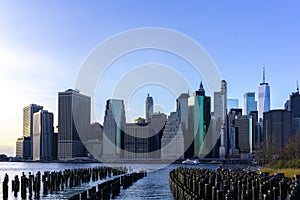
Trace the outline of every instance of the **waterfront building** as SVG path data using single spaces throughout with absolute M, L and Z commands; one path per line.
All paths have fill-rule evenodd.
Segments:
M 86 147 L 89 153 L 89 156 L 99 159 L 102 157 L 103 149 L 103 127 L 100 123 L 96 122 L 93 122 L 91 125 L 91 136 L 87 141 L 85 144 Z
M 260 84 L 258 88 L 258 96 L 259 116 L 259 120 L 262 121 L 264 115 L 263 114 L 264 112 L 268 112 L 270 109 L 270 88 L 269 84 L 265 82 L 265 67 L 263 70 L 263 82 L 261 83 Z
M 26 150 L 26 152 L 30 152 L 30 158 L 32 158 L 33 146 L 32 147 L 33 143 L 32 141 L 33 135 L 33 114 L 38 111 L 43 109 L 43 106 L 42 106 L 35 104 L 31 104 L 23 108 L 23 137 L 28 137 L 30 138 L 30 142 L 31 146 L 30 147 L 29 146 L 30 150 Z
M 184 140 L 182 128 L 181 129 L 182 124 L 180 120 L 179 116 L 177 112 L 171 112 L 164 129 L 162 138 L 161 139 L 162 148 L 161 149 L 161 158 L 165 160 L 171 159 L 174 160 L 179 159 L 183 159 L 184 157 Z
M 216 130 L 218 134 L 219 132 L 219 138 L 221 139 L 220 143 L 219 152 L 219 157 L 221 158 L 225 158 L 226 154 L 226 153 L 228 150 L 228 140 L 227 133 L 225 127 L 226 126 L 225 121 L 226 116 L 227 112 L 227 84 L 225 80 L 222 80 L 221 83 L 221 91 L 217 92 L 214 92 L 214 114 L 216 121 Z
M 122 151 L 124 144 L 124 130 L 126 121 L 125 114 L 124 102 L 123 100 L 115 99 L 109 99 L 106 103 L 106 107 L 103 126 L 103 157 L 108 158 L 118 158 L 122 157 Z
M 151 119 L 151 116 L 153 113 L 154 108 L 153 99 L 148 93 L 146 98 L 145 105 L 145 115 L 146 123 L 149 123 Z
M 52 145 L 53 144 L 52 148 L 53 152 L 52 150 L 53 154 L 53 160 L 57 160 L 58 158 L 58 126 L 57 126 L 55 127 L 54 128 L 53 141 Z
M 90 140 L 98 139 L 99 141 L 103 141 L 103 127 L 100 123 L 96 122 L 92 122 L 94 123 L 91 123 L 91 137 L 87 139 Z
M 167 115 L 163 113 L 157 112 L 158 113 L 153 113 L 151 116 L 151 125 L 153 128 L 155 132 L 155 134 L 159 134 L 160 132 L 162 133 L 167 120 Z
M 161 156 L 160 150 L 161 148 L 161 140 L 166 122 L 167 120 L 167 115 L 163 113 L 157 112 L 158 113 L 153 113 L 151 116 L 151 121 L 150 126 L 153 128 L 154 132 L 154 137 L 153 135 L 155 142 L 153 148 L 152 146 L 154 153 L 154 157 L 156 158 L 160 158 Z
M 29 137 L 23 137 L 25 136 L 18 138 L 16 144 L 16 157 L 22 158 L 22 159 L 26 160 L 30 160 L 32 158 L 31 145 L 31 138 Z
M 257 111 L 257 101 L 255 101 L 255 92 L 248 92 L 244 94 L 244 115 L 248 115 L 253 111 Z
M 188 111 L 189 115 L 188 122 L 188 130 L 187 134 L 184 139 L 186 144 L 185 145 L 185 149 L 187 149 L 186 156 L 187 157 L 199 157 L 200 153 L 201 155 L 203 150 L 203 145 L 206 134 L 209 127 L 210 121 L 210 97 L 206 96 L 205 95 L 205 91 L 202 83 L 202 81 L 198 90 L 194 92 L 193 96 L 189 97 L 188 100 Z
M 268 149 L 272 147 L 280 149 L 287 145 L 290 138 L 292 134 L 291 119 L 291 112 L 286 110 L 279 109 L 277 110 L 270 110 L 269 112 L 265 112 L 264 114 L 263 123 L 263 135 L 262 139 Z
M 180 122 L 181 120 L 182 128 L 183 130 L 188 129 L 188 102 L 189 94 L 187 93 L 182 93 L 176 100 L 176 105 L 177 109 L 176 110 L 179 116 Z
M 124 138 L 124 159 L 146 159 L 155 158 L 155 150 L 156 136 L 154 133 L 154 128 L 147 123 L 140 122 L 142 123 L 137 122 L 139 123 L 126 123 L 125 127 Z
M 21 137 L 17 139 L 16 144 L 16 157 L 21 158 L 23 158 L 23 137 Z
M 33 153 L 33 160 L 51 160 L 55 159 L 54 156 L 53 144 L 54 140 L 54 136 L 53 117 L 53 113 L 49 112 L 46 110 L 41 110 L 33 114 L 33 117 L 33 150 L 32 155 Z
M 58 159 L 62 160 L 67 159 L 72 159 L 78 157 L 85 157 L 86 155 L 85 148 L 82 142 L 86 142 L 88 137 L 90 136 L 90 129 L 91 107 L 91 97 L 82 94 L 77 90 L 69 89 L 65 91 L 58 93 Z

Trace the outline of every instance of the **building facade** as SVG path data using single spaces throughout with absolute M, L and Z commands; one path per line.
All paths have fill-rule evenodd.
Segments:
M 124 138 L 124 159 L 128 159 L 132 160 L 137 159 L 148 159 L 155 158 L 155 150 L 156 152 L 155 146 L 156 140 L 153 127 L 147 123 L 126 123 L 125 127 Z
M 148 93 L 146 98 L 145 105 L 145 115 L 146 123 L 149 123 L 151 120 L 151 116 L 153 113 L 154 108 L 153 99 Z
M 23 137 L 25 136 L 18 138 L 16 144 L 16 157 L 21 158 L 25 160 L 30 160 L 32 159 L 31 144 L 31 138 L 29 137 Z
M 282 110 L 281 109 L 277 110 L 270 110 L 269 112 L 265 112 L 264 114 L 263 123 L 263 135 L 262 139 L 267 148 L 267 149 L 274 148 L 279 148 L 277 149 L 283 148 L 286 144 L 287 146 L 288 142 L 292 135 L 291 118 L 291 112 L 286 110 Z
M 224 158 L 225 158 L 226 153 L 228 150 L 228 146 L 227 144 L 228 138 L 225 128 L 224 130 L 225 124 L 225 120 L 227 112 L 227 84 L 225 80 L 222 80 L 221 83 L 221 91 L 217 92 L 214 92 L 214 114 L 216 122 L 216 129 L 218 136 L 216 137 L 220 138 L 219 157 Z M 214 148 L 218 148 L 217 146 Z
M 237 140 L 237 145 L 239 149 L 240 153 L 252 153 L 253 149 L 253 123 L 252 116 L 250 115 L 243 115 L 245 116 L 240 116 L 236 117 L 234 121 L 235 127 L 236 136 Z
M 183 93 L 177 98 L 176 103 L 177 110 L 176 108 L 176 110 L 177 112 L 182 125 L 182 129 L 184 130 L 188 129 L 188 102 L 189 94 L 187 93 Z
M 102 157 L 103 151 L 103 127 L 100 123 L 96 122 L 95 122 L 91 124 L 91 137 L 89 138 L 88 139 L 85 145 L 89 154 L 90 157 L 95 157 L 93 158 L 99 159 Z
M 166 124 L 161 141 L 162 146 L 161 151 L 161 158 L 165 160 L 170 160 L 183 159 L 184 157 L 184 140 L 182 128 L 181 129 L 182 124 L 180 120 L 179 116 L 177 112 L 171 112 Z
M 165 126 L 165 125 L 167 121 L 167 115 L 163 113 L 158 112 L 151 115 L 151 121 L 150 125 L 153 129 L 154 131 L 154 135 L 153 135 L 155 142 L 153 147 L 154 155 L 155 158 L 160 158 L 161 156 L 160 150 L 161 148 L 161 140 Z
M 290 108 L 292 120 L 292 133 L 300 135 L 300 97 L 298 85 L 297 83 L 297 91 L 292 93 L 290 96 L 290 101 L 289 99 L 290 104 Z
M 91 98 L 85 95 L 81 94 L 78 90 L 69 89 L 63 92 L 59 92 L 58 97 L 58 159 L 64 160 L 65 159 L 72 159 L 78 157 L 85 157 L 86 155 L 85 148 L 83 144 L 86 141 L 90 134 L 91 103 Z
M 23 108 L 23 137 L 29 137 L 31 141 L 29 142 L 31 143 L 30 150 L 26 150 L 26 152 L 31 152 L 30 158 L 31 157 L 32 159 L 33 145 L 32 147 L 33 143 L 32 141 L 33 135 L 33 114 L 43 109 L 43 106 L 42 106 L 35 104 L 31 104 Z
M 270 109 L 270 88 L 269 84 L 265 82 L 265 68 L 263 71 L 263 82 L 261 83 L 260 84 L 258 88 L 258 96 L 259 116 L 259 120 L 262 121 L 264 115 L 263 114 L 264 112 L 268 112 Z
M 239 108 L 239 100 L 237 99 L 232 99 L 228 98 L 227 101 L 227 108 L 228 110 L 236 108 Z
M 103 127 L 103 157 L 106 158 L 118 158 L 123 157 L 122 152 L 123 147 L 124 149 L 124 130 L 126 121 L 124 104 L 123 100 L 113 99 L 109 99 L 106 103 L 106 107 L 104 120 Z
M 257 101 L 255 101 L 255 92 L 248 92 L 244 94 L 244 115 L 249 115 L 251 111 L 257 111 Z
M 202 82 L 201 83 L 199 89 L 200 90 L 195 91 L 193 96 L 189 97 L 188 100 L 188 110 L 189 115 L 188 122 L 188 130 L 187 134 L 189 134 L 184 138 L 186 145 L 185 149 L 187 149 L 188 153 L 189 154 L 185 156 L 187 157 L 198 157 L 202 154 L 204 141 L 210 122 L 210 97 L 205 96 L 205 90 L 204 90 Z
M 54 137 L 53 117 L 53 113 L 51 113 L 45 110 L 41 110 L 38 112 L 34 113 L 33 120 L 33 160 L 54 160 L 55 158 L 54 154 L 55 154 L 53 147 L 54 146 L 56 146 L 52 143 L 55 142 Z
M 230 109 L 230 110 L 227 116 L 227 129 L 229 141 L 228 142 L 228 152 L 225 153 L 232 154 L 238 154 L 239 152 L 238 141 L 238 137 L 235 125 L 235 119 L 238 117 L 242 116 L 242 109 Z

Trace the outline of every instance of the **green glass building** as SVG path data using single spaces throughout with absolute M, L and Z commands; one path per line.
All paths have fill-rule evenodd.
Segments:
M 204 90 L 202 82 L 201 83 L 199 89 L 200 90 L 195 91 L 193 96 L 189 97 L 188 102 L 189 117 L 188 136 L 188 142 L 189 148 L 188 148 L 186 156 L 189 157 L 199 157 L 199 155 L 204 147 L 204 142 L 207 131 L 209 126 L 210 120 L 210 104 L 211 102 L 210 97 L 205 96 L 205 90 Z

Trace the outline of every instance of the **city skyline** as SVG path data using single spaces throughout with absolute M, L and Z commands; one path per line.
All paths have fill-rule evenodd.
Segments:
M 228 83 L 228 98 L 236 98 L 241 102 L 239 107 L 243 109 L 243 93 L 252 92 L 258 93 L 257 87 L 262 80 L 262 70 L 264 63 L 266 68 L 267 80 L 271 88 L 271 109 L 282 108 L 289 95 L 296 90 L 296 82 L 299 78 L 298 56 L 300 36 L 299 21 L 299 2 L 288 5 L 283 3 L 255 2 L 248 3 L 232 2 L 221 3 L 213 6 L 207 3 L 177 4 L 169 1 L 148 3 L 135 1 L 129 2 L 100 2 L 87 5 L 78 3 L 62 2 L 55 1 L 47 5 L 35 2 L 15 3 L 1 2 L 0 10 L 1 16 L 0 24 L 3 28 L 0 32 L 0 88 L 3 94 L 1 101 L 3 113 L 0 118 L 0 153 L 15 154 L 15 140 L 22 135 L 22 109 L 26 106 L 33 103 L 45 106 L 49 112 L 54 113 L 54 126 L 57 126 L 58 100 L 57 93 L 73 86 L 81 66 L 87 56 L 93 49 L 107 38 L 122 31 L 135 28 L 152 26 L 173 29 L 189 36 L 204 47 L 216 64 L 221 75 Z M 155 101 L 154 111 L 160 110 L 168 114 L 176 109 L 175 101 L 176 97 L 164 88 L 156 86 L 143 86 L 132 95 L 132 102 L 124 106 L 128 113 L 132 113 L 131 118 L 144 116 L 144 98 L 149 92 Z M 172 55 L 168 55 L 150 51 L 131 55 L 115 64 L 116 73 L 114 79 L 107 81 L 111 76 L 103 80 L 112 83 L 118 82 L 124 71 L 120 70 L 120 65 L 135 66 L 142 63 L 153 62 L 167 63 L 183 74 L 182 69 L 186 70 L 190 66 Z M 105 105 L 105 101 L 111 97 L 105 90 L 95 95 L 98 121 L 103 120 Z M 186 78 L 190 79 L 192 88 L 196 90 L 202 78 L 188 72 Z M 212 96 L 213 91 L 207 95 Z M 55 9 L 57 14 L 53 15 Z M 205 91 L 207 87 L 204 82 Z M 125 71 L 129 68 L 124 67 Z

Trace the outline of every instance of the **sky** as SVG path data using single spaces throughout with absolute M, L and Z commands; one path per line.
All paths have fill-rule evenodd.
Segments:
M 299 78 L 300 66 L 299 62 L 300 42 L 300 3 L 296 1 L 220 1 L 216 2 L 206 1 L 157 1 L 132 1 L 63 1 L 55 0 L 46 2 L 40 1 L 0 1 L 0 87 L 1 93 L 0 138 L 0 152 L 11 156 L 15 155 L 15 140 L 22 135 L 22 129 L 23 107 L 33 103 L 43 105 L 46 110 L 54 113 L 57 126 L 57 114 L 58 92 L 74 87 L 77 77 L 84 62 L 95 48 L 109 38 L 119 33 L 133 29 L 147 27 L 157 27 L 173 30 L 188 36 L 202 46 L 215 64 L 222 78 L 228 82 L 228 98 L 239 98 L 239 106 L 243 108 L 243 93 L 248 92 L 257 92 L 258 85 L 262 80 L 262 67 L 266 67 L 266 80 L 271 86 L 271 109 L 282 108 L 291 93 L 296 90 L 296 82 Z M 114 86 L 131 71 L 144 64 L 151 63 L 166 65 L 189 81 L 191 88 L 197 89 L 203 77 L 193 71 L 192 67 L 188 62 L 169 52 L 148 49 L 140 51 L 132 52 L 123 56 L 114 62 L 99 81 L 95 91 L 94 102 L 96 117 L 92 120 L 102 122 L 106 99 L 112 98 L 111 93 Z M 155 84 L 144 84 L 130 92 L 130 98 L 125 110 L 130 111 L 128 122 L 138 116 L 144 116 L 144 102 L 148 92 L 154 97 L 155 111 L 168 113 L 175 110 L 175 104 L 176 94 L 166 86 Z M 165 77 L 172 82 L 172 76 Z

